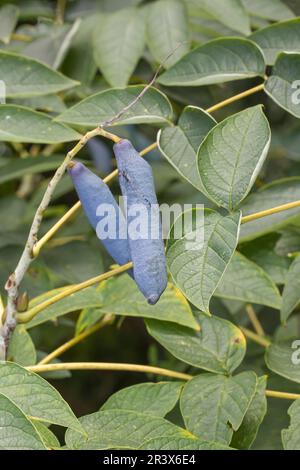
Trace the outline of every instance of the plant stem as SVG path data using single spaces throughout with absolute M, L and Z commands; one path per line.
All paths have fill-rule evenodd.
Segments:
M 62 25 L 64 22 L 64 17 L 67 0 L 57 0 L 56 13 L 56 23 Z
M 179 372 L 163 368 L 145 365 L 121 363 L 85 362 L 73 362 L 69 363 L 59 363 L 42 365 L 40 364 L 26 367 L 27 370 L 37 373 L 41 373 L 48 372 L 66 370 L 95 370 L 118 371 L 123 371 L 147 373 L 169 377 L 187 381 L 191 380 L 193 377 L 192 375 Z M 293 400 L 300 399 L 300 394 L 296 394 L 269 390 L 265 391 L 266 396 Z
M 33 41 L 33 37 L 25 34 L 13 33 L 12 33 L 10 37 L 12 41 L 13 40 L 25 42 L 31 42 Z
M 63 344 L 41 360 L 38 364 L 39 365 L 47 364 L 77 344 L 105 326 L 111 324 L 114 319 L 114 315 L 107 314 L 101 319 L 102 320 L 90 328 L 79 334 L 70 340 Z
M 266 348 L 269 346 L 270 346 L 271 342 L 267 339 L 262 337 L 248 329 L 240 326 L 241 331 L 243 332 L 245 336 L 258 344 Z
M 32 320 L 38 313 L 62 299 L 71 295 L 79 291 L 99 283 L 118 274 L 125 272 L 133 266 L 132 262 L 131 262 L 119 267 L 83 282 L 78 284 L 67 287 L 57 294 L 23 313 L 17 314 L 17 319 L 18 323 L 26 323 Z
M 265 393 L 267 397 L 279 398 L 284 399 L 291 400 L 295 400 L 300 399 L 300 394 L 290 393 L 286 392 L 274 391 L 270 390 L 266 390 Z
M 247 304 L 245 308 L 249 318 L 256 332 L 259 336 L 264 337 L 265 335 L 265 333 L 261 324 L 258 318 L 254 309 L 251 304 Z
M 103 363 L 88 362 L 84 363 L 62 363 L 42 365 L 35 365 L 26 368 L 32 372 L 41 373 L 49 371 L 66 370 L 103 370 L 126 371 L 136 372 L 147 373 L 166 376 L 183 380 L 188 380 L 193 379 L 191 375 L 186 374 L 158 367 L 151 366 L 145 365 L 131 364 L 121 363 Z
M 234 96 L 227 99 L 205 110 L 207 111 L 205 112 L 212 113 L 235 102 L 240 100 L 251 95 L 264 90 L 264 83 L 254 87 Z
M 292 202 L 288 203 L 287 203 L 273 208 L 258 212 L 258 213 L 251 214 L 247 216 L 242 217 L 241 222 L 243 224 L 265 217 L 281 212 L 295 208 L 300 207 L 300 200 Z

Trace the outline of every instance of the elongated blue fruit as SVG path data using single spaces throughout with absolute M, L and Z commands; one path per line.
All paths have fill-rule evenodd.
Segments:
M 114 151 L 117 161 L 120 185 L 126 207 L 128 238 L 133 266 L 134 278 L 139 288 L 150 304 L 155 304 L 159 299 L 166 287 L 167 283 L 167 276 L 165 252 L 162 236 L 162 230 L 158 204 L 156 196 L 152 172 L 150 165 L 141 157 L 128 140 L 122 140 L 114 145 Z
M 90 223 L 95 230 L 99 239 L 101 240 L 106 249 L 114 260 L 121 265 L 125 264 L 131 261 L 130 250 L 127 235 L 127 227 L 126 220 L 108 186 L 96 175 L 81 163 L 75 161 L 70 163 L 68 170 L 85 213 Z

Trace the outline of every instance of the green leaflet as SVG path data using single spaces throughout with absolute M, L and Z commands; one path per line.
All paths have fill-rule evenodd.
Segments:
M 0 141 L 18 142 L 27 143 L 47 143 L 51 144 L 79 140 L 81 136 L 79 133 L 63 124 L 56 122 L 46 114 L 34 111 L 29 108 L 11 104 L 10 106 L 9 104 L 0 106 Z M 30 128 L 30 134 L 28 131 Z
M 210 374 L 203 374 L 194 378 L 185 385 L 181 398 L 180 403 L 181 410 L 187 429 L 200 438 L 209 441 L 219 442 L 226 445 L 230 443 L 234 431 L 238 430 L 242 423 L 248 409 L 254 396 L 256 388 L 256 375 L 252 372 L 244 372 L 240 374 L 232 377 L 228 377 Z
M 169 268 L 175 283 L 189 300 L 200 310 L 209 313 L 209 306 L 210 300 L 216 289 L 236 248 L 239 231 L 240 219 L 240 213 L 235 213 L 226 216 L 222 216 L 214 211 L 197 209 L 183 213 L 175 222 L 171 230 L 167 248 L 167 259 Z M 182 215 L 184 219 L 182 224 Z
M 300 70 L 300 53 L 281 53 L 277 58 L 271 74 L 268 78 L 265 85 L 265 90 L 268 95 L 281 107 L 297 118 L 300 118 L 299 103 L 300 103 L 299 82 L 298 82 Z
M 65 122 L 69 124 L 87 127 L 94 127 L 118 114 L 123 108 L 131 103 L 140 94 L 144 87 L 141 85 L 135 85 L 124 88 L 113 88 L 94 94 L 83 100 L 67 110 L 56 118 L 57 121 Z M 171 105 L 166 95 L 154 88 L 150 88 L 142 99 L 140 100 L 125 113 L 122 116 L 114 125 L 147 123 L 158 124 L 168 124 L 173 117 L 173 113 Z
M 6 96 L 9 98 L 21 97 L 19 98 L 47 95 L 71 88 L 79 84 L 72 80 L 62 74 L 42 63 L 34 59 L 10 52 L 0 51 L 0 73 L 1 79 L 5 81 L 6 87 Z
M 291 20 L 280 22 L 259 30 L 252 34 L 249 38 L 253 41 L 261 48 L 264 54 L 267 65 L 274 65 L 274 64 L 279 53 L 284 52 L 300 52 L 299 36 L 300 30 L 300 19 L 296 18 Z
M 0 394 L 4 395 L 23 411 L 24 415 L 47 422 L 73 428 L 82 433 L 82 428 L 69 406 L 55 389 L 46 381 L 37 375 L 12 362 L 2 362 L 0 365 Z
M 205 191 L 198 174 L 197 167 L 197 161 L 196 157 L 198 149 L 203 140 L 207 134 L 217 123 L 210 115 L 200 108 L 192 106 L 186 106 L 179 118 L 177 126 L 167 127 L 159 131 L 157 139 L 159 148 L 163 155 L 171 164 L 188 182 L 201 191 Z
M 152 416 L 163 417 L 174 408 L 179 398 L 183 384 L 182 382 L 160 382 L 158 383 L 143 383 L 122 389 L 110 396 L 101 408 L 101 411 L 114 410 L 123 410 L 139 412 Z
M 196 48 L 187 54 L 159 77 L 158 82 L 167 86 L 198 86 L 207 85 L 248 78 L 256 76 L 263 76 L 265 71 L 265 63 L 260 49 L 252 42 L 246 39 L 234 38 L 223 38 L 216 39 Z
M 218 205 L 231 211 L 235 210 L 250 191 L 260 171 L 269 150 L 271 135 L 270 127 L 261 106 L 256 106 L 242 111 L 226 119 L 214 127 L 205 138 L 198 151 L 198 166 L 200 179 L 208 197 Z
M 22 411 L 10 400 L 4 395 L 0 394 L 0 450 L 47 450 L 34 426 Z
M 239 366 L 243 359 L 246 351 L 246 341 L 240 329 L 231 323 L 215 316 L 208 317 L 199 313 L 197 317 L 200 327 L 200 331 L 194 331 L 185 327 L 167 322 L 163 322 L 151 320 L 147 320 L 146 324 L 149 334 L 153 337 L 174 356 L 180 360 L 199 368 L 212 372 L 222 374 L 230 374 Z

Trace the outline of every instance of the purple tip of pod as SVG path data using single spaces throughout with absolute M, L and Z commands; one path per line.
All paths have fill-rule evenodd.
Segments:
M 147 299 L 148 304 L 153 305 L 155 305 L 158 301 L 159 300 L 161 295 L 150 295 Z
M 136 154 L 137 152 L 130 141 L 126 139 L 123 139 L 113 145 L 114 151 L 116 150 L 118 154 L 118 155 L 115 156 L 122 155 L 123 151 L 125 155 L 126 153 L 127 159 L 130 154 L 130 150 L 131 152 L 133 149 Z
M 121 139 L 120 141 L 113 145 L 118 147 L 121 148 L 125 149 L 129 149 L 133 148 L 133 146 L 131 142 L 129 140 L 125 139 Z

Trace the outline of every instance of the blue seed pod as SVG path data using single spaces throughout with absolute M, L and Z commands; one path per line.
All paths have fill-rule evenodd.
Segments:
M 68 170 L 85 213 L 90 223 L 95 230 L 99 239 L 101 240 L 106 249 L 114 260 L 121 265 L 128 263 L 131 259 L 129 244 L 127 238 L 127 227 L 126 220 L 108 186 L 96 175 L 81 163 L 77 162 L 72 162 L 69 166 Z
M 149 304 L 155 304 L 159 299 L 166 287 L 167 283 L 167 276 L 165 252 L 162 236 L 162 230 L 151 166 L 141 157 L 128 140 L 122 140 L 114 145 L 114 150 L 119 171 L 119 178 L 121 190 L 125 199 L 126 207 L 128 238 L 133 264 L 133 268 L 134 278 L 139 288 L 146 298 Z

